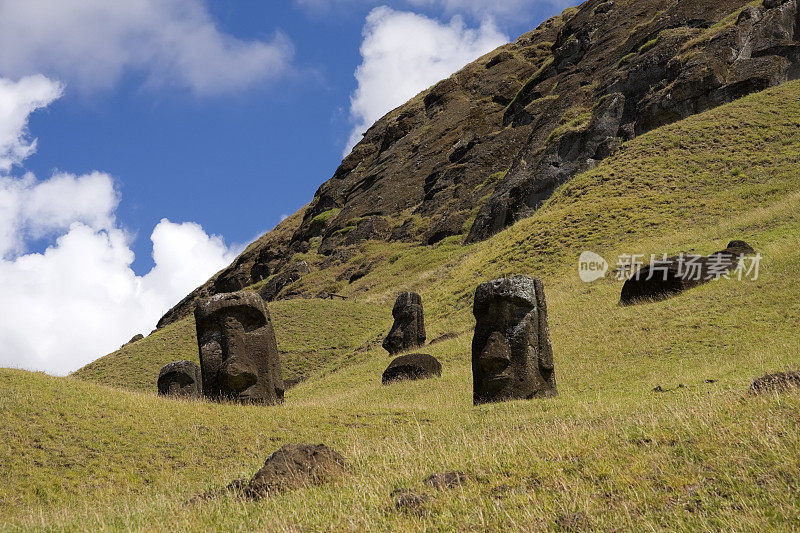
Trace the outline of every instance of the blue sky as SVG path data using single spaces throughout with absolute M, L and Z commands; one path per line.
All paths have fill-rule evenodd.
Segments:
M 17 309 L 15 317 L 0 324 L 0 364 L 65 373 L 117 347 L 134 333 L 147 333 L 163 311 L 230 261 L 242 247 L 312 199 L 315 190 L 332 175 L 349 146 L 376 118 L 480 55 L 530 29 L 567 6 L 565 1 L 509 0 L 499 3 L 470 0 L 294 0 L 281 2 L 249 0 L 59 0 L 0 0 L 0 298 Z

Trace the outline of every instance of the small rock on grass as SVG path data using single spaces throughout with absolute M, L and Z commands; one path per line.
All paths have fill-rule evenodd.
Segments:
M 254 476 L 251 480 L 235 480 L 223 489 L 208 492 L 195 498 L 194 501 L 213 499 L 229 493 L 245 499 L 260 499 L 282 492 L 325 483 L 343 475 L 349 470 L 349 465 L 342 455 L 323 444 L 316 445 L 306 444 L 287 444 L 275 452 L 266 460 L 265 464 Z
M 453 472 L 438 473 L 432 475 L 425 479 L 425 484 L 435 489 L 440 490 L 448 489 L 463 485 L 469 480 L 468 475 L 462 472 L 455 471 Z
M 800 389 L 800 372 L 796 371 L 791 371 L 765 375 L 755 380 L 750 387 L 751 394 L 780 393 L 788 392 Z

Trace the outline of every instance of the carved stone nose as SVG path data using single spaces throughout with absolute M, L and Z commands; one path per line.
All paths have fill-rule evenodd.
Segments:
M 504 336 L 498 332 L 494 332 L 488 339 L 484 348 L 479 357 L 479 365 L 487 374 L 498 374 L 503 372 L 511 364 L 511 357 L 510 348 Z
M 254 368 L 250 365 L 241 360 L 233 359 L 229 359 L 224 362 L 222 367 L 219 372 L 219 380 L 222 386 L 234 392 L 242 392 L 256 383 L 257 379 L 257 374 Z

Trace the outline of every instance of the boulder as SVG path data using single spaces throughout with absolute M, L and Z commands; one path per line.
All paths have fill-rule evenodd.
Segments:
M 441 363 L 435 358 L 426 354 L 407 354 L 394 359 L 383 373 L 382 378 L 382 383 L 386 385 L 396 381 L 425 379 L 441 376 L 442 370 Z
M 553 354 L 549 334 L 547 310 L 543 286 L 540 280 L 523 276 L 517 276 L 495 280 L 479 285 L 475 294 L 473 313 L 477 321 L 472 346 L 473 392 L 474 404 L 478 404 L 516 399 L 527 399 L 557 396 L 557 391 L 554 372 Z
M 173 396 L 187 398 L 198 398 L 202 396 L 202 384 L 200 367 L 195 363 L 191 361 L 180 361 L 170 363 L 164 366 L 161 370 L 158 377 L 157 384 L 158 394 L 164 396 Z
M 426 337 L 422 301 L 420 295 L 412 292 L 404 292 L 399 295 L 394 305 L 392 312 L 394 323 L 389 333 L 382 343 L 383 348 L 393 355 L 425 345 Z
M 730 273 L 737 268 L 740 262 L 745 257 L 756 253 L 745 241 L 732 241 L 725 250 L 716 252 L 707 257 L 683 253 L 644 266 L 635 272 L 623 285 L 620 302 L 623 306 L 648 301 L 662 300 Z
M 127 343 L 123 344 L 121 348 L 135 343 L 139 341 L 144 339 L 144 336 L 141 334 L 135 334 Z
M 800 389 L 800 372 L 796 371 L 790 371 L 766 375 L 754 381 L 750 388 L 751 394 L 778 393 L 782 393 Z
M 284 386 L 281 374 L 281 362 L 269 313 L 265 303 L 257 294 L 249 292 L 216 295 L 199 303 L 194 310 L 200 355 L 203 394 L 207 397 L 216 400 L 225 400 L 246 403 L 277 404 L 283 402 Z
M 350 467 L 342 455 L 323 444 L 286 444 L 269 456 L 264 465 L 250 480 L 234 480 L 223 489 L 208 492 L 193 499 L 195 501 L 212 499 L 228 494 L 233 494 L 243 499 L 256 500 L 269 497 L 283 492 L 326 483 L 335 479 L 348 472 Z

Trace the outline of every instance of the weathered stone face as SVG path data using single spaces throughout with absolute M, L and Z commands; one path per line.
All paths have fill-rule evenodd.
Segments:
M 157 386 L 159 395 L 183 397 L 200 397 L 202 393 L 201 371 L 198 365 L 191 361 L 180 361 L 167 364 L 161 370 L 158 377 Z
M 202 373 L 203 392 L 205 396 L 217 400 L 225 400 L 253 403 L 275 404 L 283 401 L 284 387 L 281 375 L 280 358 L 268 310 L 262 299 L 254 293 L 241 292 L 217 295 L 198 304 L 195 309 L 195 315 Z
M 480 285 L 476 290 L 473 312 L 477 320 L 472 348 L 473 384 L 473 398 L 475 404 L 517 399 L 525 399 L 555 396 L 557 392 L 554 374 L 553 355 L 549 336 L 546 303 L 542 284 L 539 280 L 522 276 L 493 280 Z
M 426 336 L 421 296 L 412 292 L 404 292 L 398 296 L 393 309 L 394 324 L 388 335 L 383 342 L 383 347 L 392 355 L 425 345 Z

